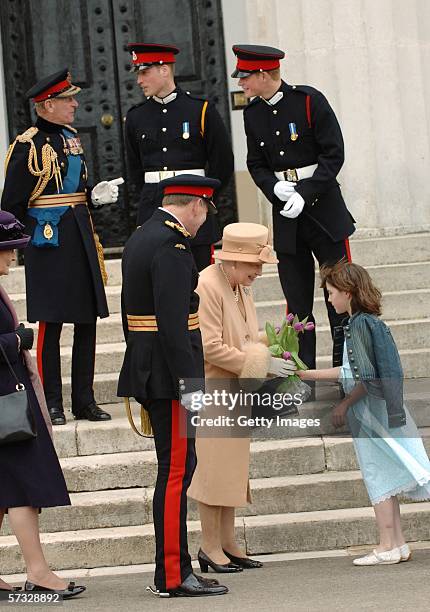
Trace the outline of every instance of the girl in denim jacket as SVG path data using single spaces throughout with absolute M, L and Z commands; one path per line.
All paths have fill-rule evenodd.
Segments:
M 358 462 L 374 510 L 379 533 L 380 543 L 370 554 L 354 560 L 355 565 L 393 564 L 409 560 L 411 554 L 401 529 L 398 494 L 418 502 L 430 498 L 430 463 L 414 421 L 403 403 L 403 375 L 398 351 L 389 329 L 378 317 L 381 313 L 381 293 L 374 285 L 367 271 L 357 264 L 342 261 L 331 267 L 321 268 L 322 287 L 327 289 L 330 302 L 338 313 L 348 312 L 350 318 L 344 327 L 345 337 L 342 366 L 330 369 L 301 371 L 296 373 L 304 380 L 341 380 L 346 396 L 332 411 L 332 422 L 335 427 L 342 427 L 347 419 L 351 431 Z

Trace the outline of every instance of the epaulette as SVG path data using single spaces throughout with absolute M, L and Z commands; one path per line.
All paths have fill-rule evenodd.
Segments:
M 145 98 L 145 99 L 138 103 L 134 105 L 128 110 L 126 115 L 127 115 L 132 111 L 137 108 L 138 108 L 144 104 L 147 103 L 150 98 Z
M 202 97 L 192 93 L 188 91 L 184 91 L 184 92 L 189 98 L 202 102 L 208 102 L 207 98 Z
M 17 136 L 16 139 L 17 142 L 24 143 L 31 142 L 33 138 L 38 132 L 39 131 L 37 127 L 33 126 L 29 128 L 25 131 L 25 132 Z
M 184 227 L 179 224 L 169 220 L 167 220 L 163 223 L 169 227 L 179 232 L 185 237 L 187 238 L 191 236 L 191 235 Z
M 245 113 L 250 107 L 251 107 L 261 102 L 261 98 L 259 96 L 255 96 L 243 109 Z
M 65 125 L 64 127 L 73 132 L 73 133 L 77 133 L 77 129 L 75 128 L 70 125 Z
M 293 91 L 298 91 L 302 93 L 309 95 L 321 93 L 318 90 L 311 86 L 307 85 L 292 85 L 290 86 Z

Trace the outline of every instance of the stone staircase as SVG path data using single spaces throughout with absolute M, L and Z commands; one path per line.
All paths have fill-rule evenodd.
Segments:
M 140 564 L 153 561 L 154 547 L 151 501 L 156 472 L 156 459 L 152 440 L 139 438 L 132 432 L 116 395 L 116 383 L 124 348 L 119 310 L 120 280 L 120 261 L 107 261 L 110 279 L 107 287 L 111 316 L 98 324 L 98 338 L 95 389 L 97 398 L 114 416 L 109 423 L 74 422 L 69 415 L 67 426 L 55 428 L 55 441 L 73 503 L 72 507 L 45 509 L 41 516 L 42 536 L 50 562 L 56 569 L 65 569 Z M 312 438 L 300 437 L 300 430 L 276 431 L 269 440 L 266 432 L 255 429 L 251 446 L 251 468 L 252 506 L 238 511 L 236 529 L 249 554 L 319 550 L 371 544 L 377 539 L 373 516 L 356 462 L 351 440 L 347 434 L 334 434 L 329 417 L 330 404 L 322 394 L 316 402 L 302 407 L 300 416 L 318 415 L 322 422 Z M 399 237 L 351 240 L 352 258 L 367 267 L 384 295 L 384 318 L 390 325 L 399 347 L 406 376 L 415 379 L 406 381 L 406 399 L 425 435 L 426 447 L 430 451 L 429 385 L 425 379 L 430 369 L 430 234 L 418 234 Z M 255 282 L 255 295 L 260 323 L 282 320 L 285 307 L 275 267 L 268 267 L 263 277 Z M 403 516 L 407 538 L 412 541 L 430 539 L 430 502 L 403 505 Z M 6 521 L 0 540 L 0 570 L 2 574 L 22 572 L 23 563 L 15 538 L 11 535 Z M 330 337 L 321 290 L 316 289 L 317 341 L 320 367 L 330 363 Z M 2 282 L 16 304 L 20 319 L 25 320 L 25 291 L 23 269 L 15 268 Z M 72 328 L 66 324 L 62 337 L 62 362 L 65 379 L 64 396 L 68 398 Z M 190 547 L 193 554 L 198 550 L 200 526 L 195 505 L 190 503 L 189 521 Z

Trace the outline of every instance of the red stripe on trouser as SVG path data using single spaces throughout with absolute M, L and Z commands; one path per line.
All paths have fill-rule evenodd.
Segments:
M 164 529 L 164 557 L 166 584 L 166 590 L 173 589 L 181 584 L 180 547 L 180 514 L 183 478 L 185 473 L 187 450 L 187 438 L 180 435 L 180 422 L 182 411 L 178 400 L 172 400 L 171 405 L 172 411 L 171 447 L 169 473 L 165 494 Z
M 46 327 L 46 322 L 39 322 L 38 332 L 37 349 L 37 366 L 40 378 L 43 386 L 44 379 L 43 374 L 43 350 L 44 342 Z
M 347 237 L 345 240 L 345 245 L 347 257 L 348 262 L 352 262 L 352 258 L 350 248 L 349 240 Z
M 215 259 L 214 254 L 215 250 L 214 245 L 211 245 L 211 250 L 210 263 L 213 264 L 215 263 Z
M 306 98 L 306 110 L 308 125 L 310 129 L 312 126 L 311 118 L 310 99 L 310 95 L 307 95 Z

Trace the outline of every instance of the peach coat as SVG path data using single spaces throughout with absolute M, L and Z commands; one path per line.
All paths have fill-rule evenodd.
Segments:
M 205 375 L 207 379 L 262 378 L 266 376 L 270 356 L 267 347 L 259 341 L 258 321 L 251 288 L 239 286 L 245 312 L 244 318 L 235 300 L 234 292 L 217 263 L 205 269 L 200 275 L 197 290 L 200 297 L 199 316 L 205 360 Z M 206 437 L 201 428 L 197 428 L 196 439 L 197 466 L 188 493 L 189 497 L 209 505 L 237 507 L 244 506 L 251 501 L 249 485 L 249 465 L 250 443 L 249 437 Z

